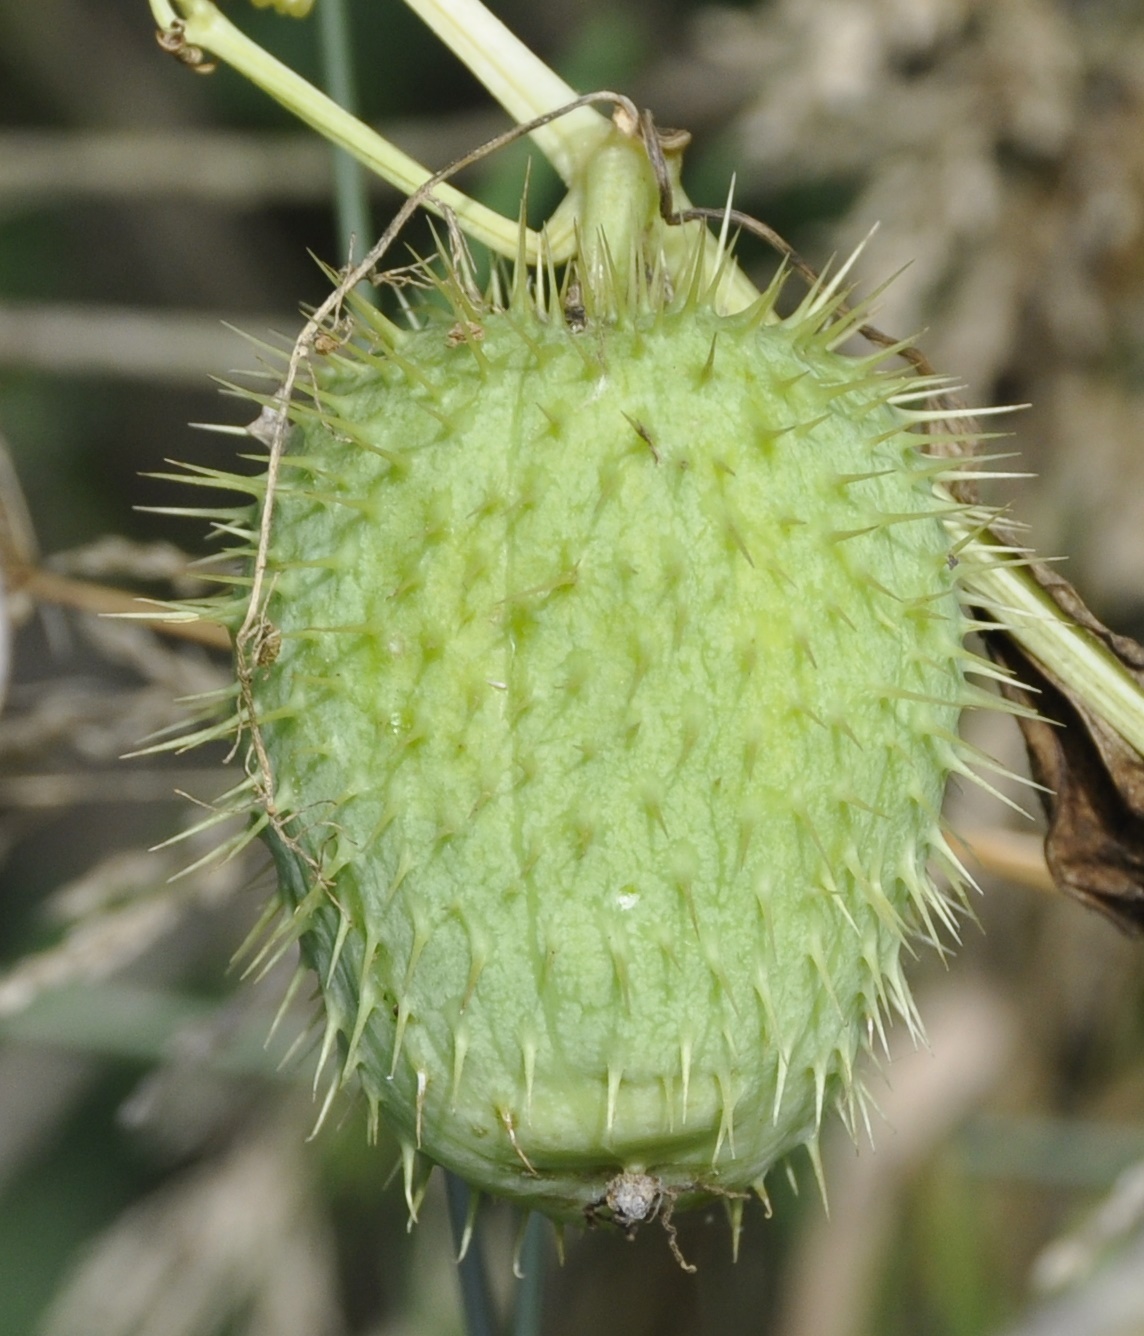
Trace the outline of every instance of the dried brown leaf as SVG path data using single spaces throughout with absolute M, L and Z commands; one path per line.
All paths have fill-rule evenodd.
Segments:
M 983 637 L 993 659 L 1013 673 L 1014 683 L 1004 686 L 1004 695 L 1038 712 L 1039 718 L 1019 718 L 1034 778 L 1046 788 L 1042 800 L 1050 824 L 1045 839 L 1046 860 L 1057 887 L 1110 917 L 1124 931 L 1144 934 L 1144 759 L 1087 705 L 1081 692 L 1065 684 L 1050 670 L 1027 653 L 1011 633 L 988 630 Z M 1144 645 L 1109 630 L 1091 613 L 1075 589 L 1053 569 L 1036 562 L 1029 568 L 1032 576 L 1063 613 L 1101 642 L 1144 688 Z

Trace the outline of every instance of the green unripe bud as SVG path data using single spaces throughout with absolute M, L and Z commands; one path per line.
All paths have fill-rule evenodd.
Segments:
M 321 980 L 343 1067 L 405 1144 L 483 1188 L 562 1218 L 644 1219 L 664 1193 L 673 1203 L 760 1187 L 770 1167 L 799 1144 L 814 1147 L 825 1107 L 853 1113 L 855 1059 L 890 1007 L 912 1014 L 897 958 L 906 932 L 949 914 L 927 871 L 963 702 L 963 623 L 933 465 L 910 430 L 916 382 L 838 352 L 837 302 L 819 296 L 777 321 L 771 292 L 749 311 L 720 315 L 703 283 L 629 295 L 586 284 L 584 302 L 539 304 L 520 287 L 507 307 L 476 303 L 450 278 L 450 313 L 427 312 L 412 334 L 364 316 L 352 339 L 315 371 L 311 405 L 299 405 L 275 498 L 264 615 L 277 651 L 252 676 L 253 723 L 268 761 L 274 816 L 269 832 L 294 930 Z

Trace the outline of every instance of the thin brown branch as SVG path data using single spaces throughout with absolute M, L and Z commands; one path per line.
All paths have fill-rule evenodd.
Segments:
M 6 574 L 13 587 L 41 602 L 102 616 L 129 617 L 164 635 L 188 640 L 215 650 L 229 651 L 232 645 L 229 633 L 219 624 L 205 620 L 173 620 L 159 611 L 149 612 L 146 605 L 155 605 L 155 601 L 113 587 L 77 579 L 37 567 L 13 567 Z

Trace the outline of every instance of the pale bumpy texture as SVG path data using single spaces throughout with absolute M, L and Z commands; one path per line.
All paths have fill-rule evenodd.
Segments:
M 926 870 L 964 699 L 961 615 L 933 471 L 890 398 L 907 383 L 830 350 L 826 317 L 807 309 L 780 324 L 681 301 L 666 310 L 582 323 L 541 317 L 526 303 L 464 323 L 435 319 L 391 350 L 367 333 L 326 362 L 292 437 L 275 505 L 266 616 L 282 641 L 253 682 L 259 729 L 273 769 L 274 802 L 327 885 L 271 833 L 286 896 L 324 989 L 345 1065 L 403 1142 L 483 1188 L 564 1217 L 638 1215 L 607 1196 L 623 1171 L 681 1200 L 753 1186 L 794 1146 L 813 1146 L 824 1107 L 852 1108 L 851 1064 L 887 1009 L 910 1010 L 897 959 L 904 932 L 941 907 Z

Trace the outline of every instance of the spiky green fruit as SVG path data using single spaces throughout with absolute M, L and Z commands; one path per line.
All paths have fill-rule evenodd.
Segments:
M 907 935 L 951 915 L 927 868 L 948 853 L 937 824 L 947 773 L 958 767 L 957 714 L 978 693 L 965 682 L 964 622 L 943 514 L 951 509 L 913 408 L 931 389 L 878 355 L 859 360 L 836 351 L 856 322 L 829 288 L 816 290 L 786 319 L 774 315 L 778 284 L 747 311 L 724 313 L 700 246 L 688 268 L 642 238 L 621 273 L 604 249 L 574 269 L 562 298 L 518 275 L 509 301 L 476 299 L 463 275 L 439 281 L 447 302 L 402 331 L 364 305 L 341 348 L 318 355 L 274 489 L 258 623 L 259 662 L 244 667 L 240 715 L 287 914 L 277 940 L 297 937 L 323 985 L 328 1045 L 406 1147 L 407 1187 L 418 1152 L 482 1188 L 566 1219 L 609 1217 L 629 1226 L 669 1204 L 762 1189 L 768 1169 L 800 1144 L 815 1149 L 825 1107 L 855 1118 L 855 1059 L 893 1009 L 914 1020 L 898 957 Z M 266 507 L 266 481 L 246 484 Z

